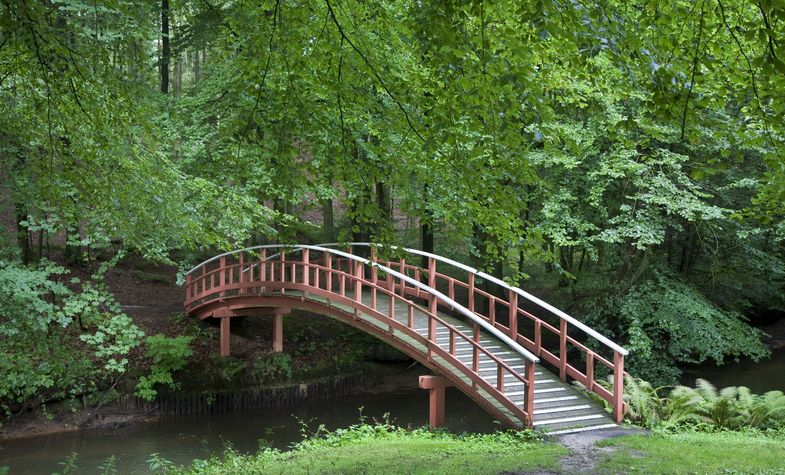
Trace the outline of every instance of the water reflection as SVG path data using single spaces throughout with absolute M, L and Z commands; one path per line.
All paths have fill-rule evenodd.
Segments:
M 685 369 L 681 383 L 690 386 L 694 386 L 696 378 L 706 379 L 719 388 L 730 386 L 748 386 L 752 392 L 760 394 L 767 391 L 776 390 L 785 391 L 785 347 L 773 351 L 770 359 L 766 359 L 756 362 L 748 359 L 720 366 L 708 364 Z

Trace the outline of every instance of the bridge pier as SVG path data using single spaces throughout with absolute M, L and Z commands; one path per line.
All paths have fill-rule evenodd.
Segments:
M 429 375 L 424 375 L 419 377 L 419 386 L 420 388 L 429 390 L 429 426 L 431 430 L 440 427 L 444 426 L 445 406 L 445 388 L 454 386 L 448 380 L 441 376 Z
M 231 316 L 225 316 L 220 318 L 220 354 L 222 357 L 226 357 L 230 356 L 230 324 Z
M 274 308 L 273 325 L 273 352 L 277 353 L 283 351 L 283 315 L 290 312 L 290 308 Z

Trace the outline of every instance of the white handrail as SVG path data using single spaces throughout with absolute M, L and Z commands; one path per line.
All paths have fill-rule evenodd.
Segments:
M 419 250 L 394 246 L 388 246 L 392 249 L 400 249 L 408 253 L 428 257 L 453 266 L 460 269 L 492 282 L 523 297 L 528 300 L 551 312 L 560 318 L 566 321 L 615 351 L 625 356 L 629 354 L 627 350 L 575 318 L 533 295 L 509 284 L 493 276 L 461 263 L 438 255 Z M 358 243 L 336 243 L 320 244 L 320 246 L 333 246 L 338 245 L 361 246 L 366 246 L 371 247 L 370 243 Z
M 325 247 L 309 245 L 301 245 L 291 246 L 276 244 L 255 246 L 221 254 L 205 261 L 190 270 L 187 275 L 206 264 L 225 256 L 260 249 L 285 248 L 294 248 L 294 252 L 303 249 L 307 249 L 324 252 L 340 256 L 375 267 L 408 283 L 443 301 L 505 343 L 512 349 L 534 363 L 539 363 L 539 358 L 524 348 L 519 344 L 475 314 L 437 290 L 403 274 L 380 264 L 352 254 Z M 370 246 L 369 242 L 364 244 Z

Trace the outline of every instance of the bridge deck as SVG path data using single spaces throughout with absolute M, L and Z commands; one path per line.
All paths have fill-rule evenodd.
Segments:
M 534 427 L 550 431 L 612 427 L 616 426 L 609 414 L 596 402 L 572 385 L 564 383 L 554 374 L 539 364 L 535 373 L 534 406 Z M 480 341 L 483 346 L 516 370 L 523 371 L 525 363 L 524 358 L 490 335 L 481 332 Z M 511 375 L 505 375 L 506 395 L 517 404 L 522 405 L 525 397 L 525 386 Z M 491 384 L 495 384 L 497 376 L 496 364 L 481 353 L 479 367 L 484 379 Z M 467 366 L 471 368 L 473 355 L 469 343 L 455 341 L 457 358 Z M 414 314 L 414 329 L 424 337 L 428 337 L 428 319 L 426 314 L 415 309 Z M 473 335 L 473 327 L 444 312 L 439 312 L 439 316 L 448 323 L 453 325 L 467 335 Z M 408 319 L 408 306 L 401 302 L 395 302 L 395 320 L 405 325 Z M 446 328 L 436 329 L 438 345 L 445 350 L 449 350 L 449 337 Z M 413 347 L 425 350 L 424 346 L 402 332 L 394 332 L 395 337 L 406 342 Z M 387 328 L 382 322 L 360 312 L 358 316 L 367 323 Z M 389 308 L 389 298 L 380 293 L 377 297 L 377 309 Z M 329 302 L 329 305 L 354 314 L 355 308 L 334 302 Z M 485 398 L 502 412 L 509 413 L 507 409 L 487 394 Z M 328 303 L 326 298 L 309 294 L 306 299 L 323 303 Z M 362 298 L 364 304 L 370 306 L 371 298 L 370 291 L 364 291 Z M 295 297 L 305 297 L 301 291 L 286 290 L 285 295 Z M 441 359 L 440 364 L 448 367 L 453 366 L 448 362 Z M 469 377 L 459 376 L 469 384 Z M 352 292 L 348 291 L 347 296 L 353 296 Z M 456 369 L 455 374 L 462 374 Z

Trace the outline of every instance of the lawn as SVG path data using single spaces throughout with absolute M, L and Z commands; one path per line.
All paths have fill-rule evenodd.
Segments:
M 602 459 L 595 470 L 599 473 L 691 474 L 785 474 L 785 438 L 781 432 L 774 436 L 767 436 L 757 432 L 729 432 L 707 433 L 687 432 L 689 433 L 668 434 L 656 433 L 649 436 L 635 435 L 606 440 L 598 445 L 617 449 L 613 453 Z
M 472 474 L 494 474 L 509 471 L 558 470 L 558 460 L 568 452 L 559 445 L 541 442 L 529 433 L 505 433 L 461 436 L 444 433 L 431 433 L 425 430 L 407 430 L 386 426 L 357 425 L 349 429 L 339 430 L 323 438 L 311 438 L 290 451 L 266 450 L 250 456 L 231 454 L 207 461 L 195 461 L 192 467 L 178 469 L 176 473 L 213 474 L 256 473 L 273 474 L 309 473 L 428 474 L 459 473 Z

